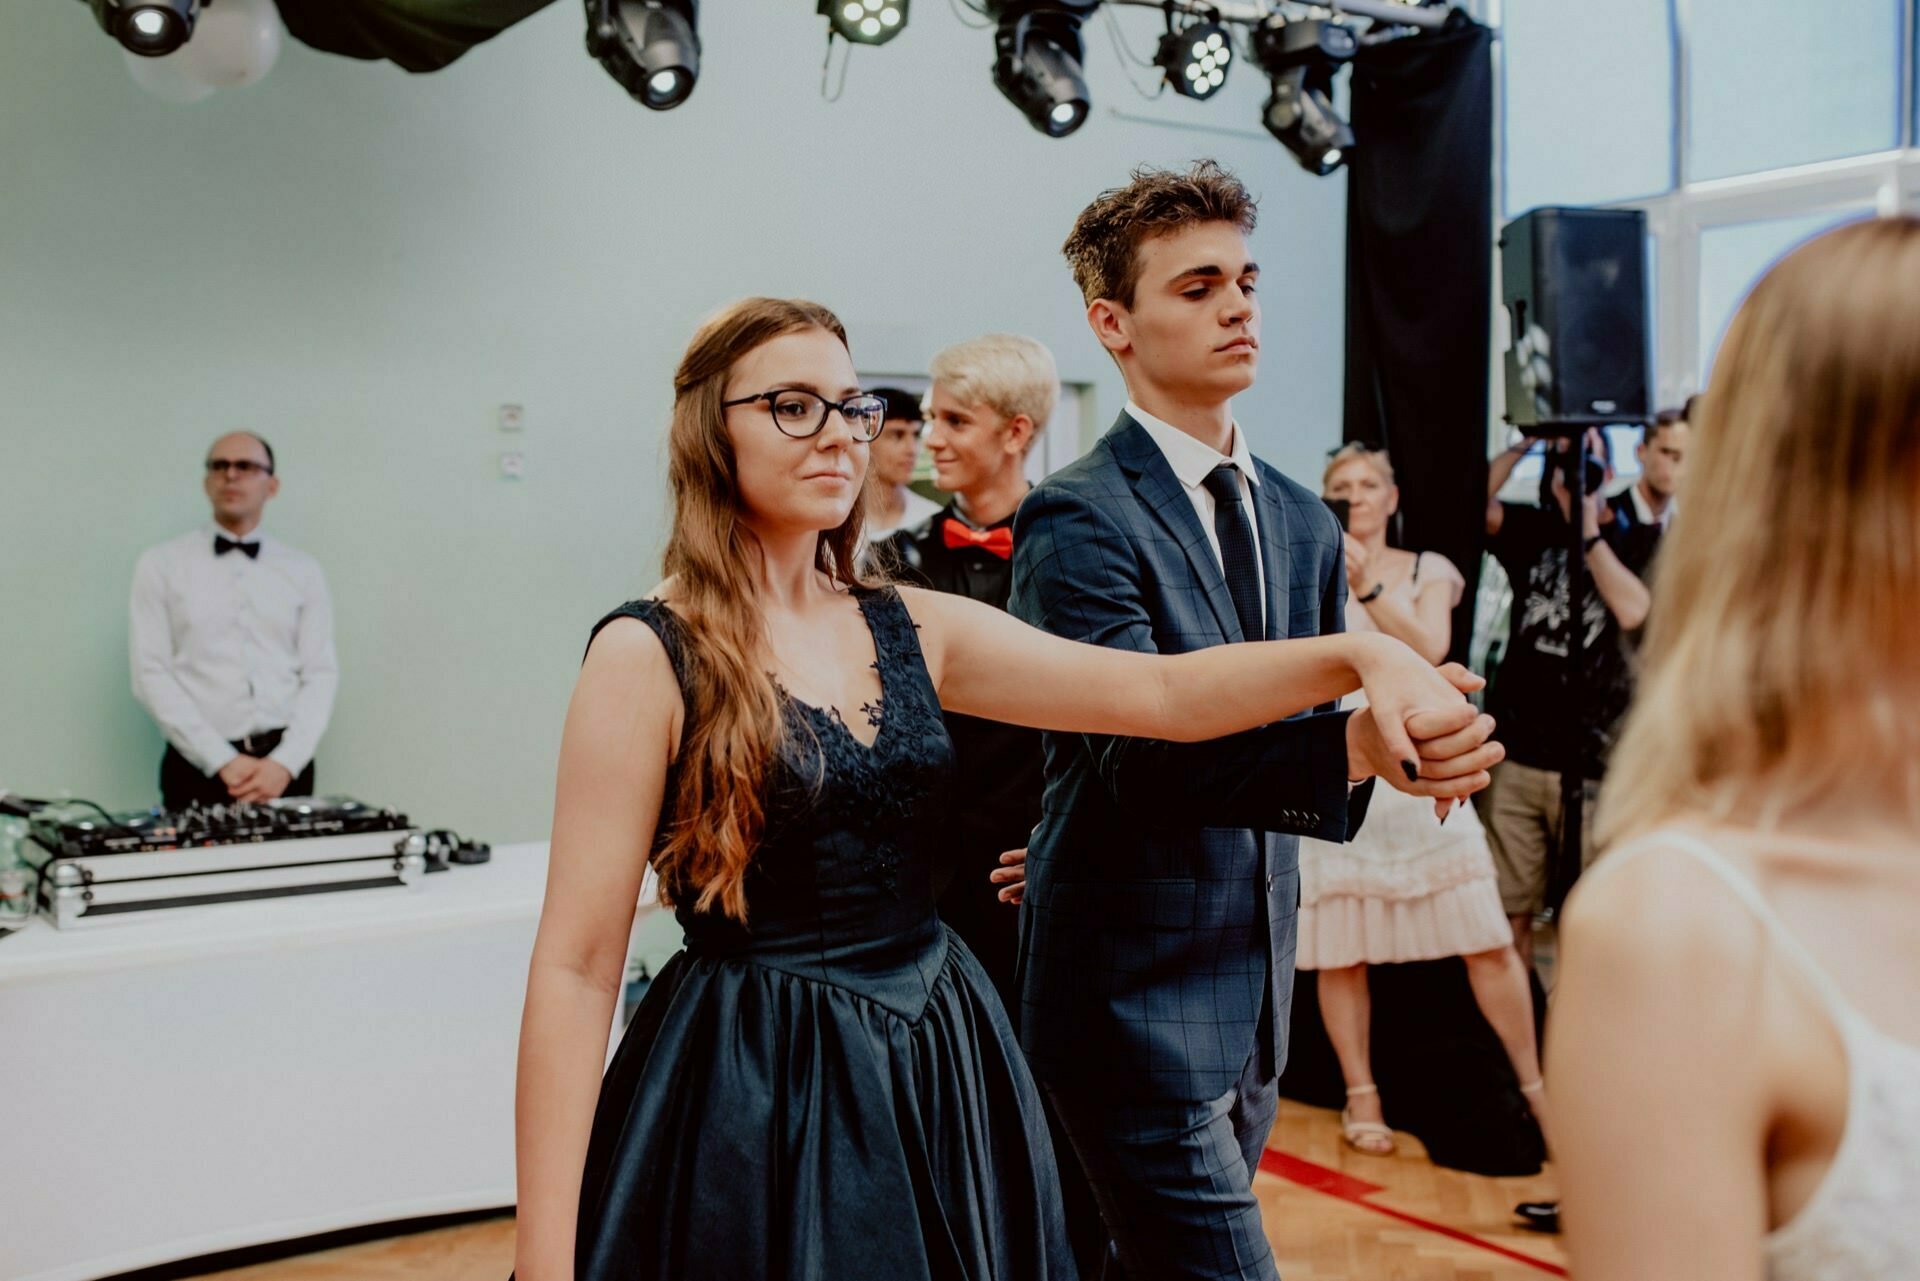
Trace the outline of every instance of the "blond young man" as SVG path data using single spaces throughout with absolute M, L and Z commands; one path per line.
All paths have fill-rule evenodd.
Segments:
M 924 437 L 939 488 L 954 495 L 952 502 L 894 540 L 904 577 L 1005 610 L 1012 589 L 1013 516 L 1028 490 L 1026 459 L 1057 404 L 1059 385 L 1054 359 L 1046 347 L 1031 338 L 991 333 L 944 349 L 931 362 L 930 418 Z M 955 746 L 960 806 L 955 816 L 953 850 L 940 900 L 941 915 L 970 944 L 1012 1010 L 1018 1007 L 1013 978 L 1018 919 L 1012 907 L 998 901 L 989 878 L 1002 852 L 1022 847 L 1039 816 L 1042 758 L 1038 731 L 960 716 L 946 718 Z
M 1012 586 L 1013 516 L 1029 489 L 1026 461 L 1056 407 L 1060 388 L 1053 355 L 1041 342 L 1013 334 L 990 334 L 943 349 L 932 360 L 925 440 L 939 488 L 955 496 L 950 504 L 894 540 L 901 577 L 1006 610 Z M 1040 815 L 1044 752 L 1038 730 L 956 714 L 944 717 L 956 757 L 955 805 L 948 856 L 936 876 L 939 914 L 979 958 L 1013 1017 L 1017 1017 L 1018 908 L 1000 898 L 989 876 L 1000 868 L 1002 853 L 1023 848 Z M 1070 1243 L 1085 1273 L 1095 1276 L 1107 1241 L 1089 1186 L 1049 1108 Z

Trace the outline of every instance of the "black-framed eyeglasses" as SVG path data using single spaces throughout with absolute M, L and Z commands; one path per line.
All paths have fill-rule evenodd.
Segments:
M 208 474 L 231 475 L 240 478 L 249 478 L 256 474 L 272 474 L 272 469 L 269 465 L 251 460 L 208 459 L 205 463 L 205 469 Z
M 795 439 L 809 439 L 824 429 L 829 413 L 838 410 L 857 441 L 872 442 L 884 428 L 886 403 L 880 396 L 859 394 L 840 401 L 830 400 L 813 392 L 797 388 L 776 388 L 758 394 L 723 402 L 723 408 L 765 402 L 775 426 L 782 434 Z

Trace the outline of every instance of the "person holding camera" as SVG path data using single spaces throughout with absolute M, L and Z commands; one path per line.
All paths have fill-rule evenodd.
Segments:
M 1569 520 L 1574 518 L 1566 471 L 1572 440 L 1548 440 L 1538 505 L 1504 502 L 1498 497 L 1517 463 L 1540 442 L 1528 436 L 1490 460 L 1485 522 L 1489 552 L 1501 563 L 1513 586 L 1507 645 L 1486 700 L 1508 749 L 1479 805 L 1498 873 L 1500 892 L 1518 954 L 1531 965 L 1533 918 L 1545 907 L 1549 865 L 1562 840 L 1561 772 L 1577 740 L 1585 786 L 1581 866 L 1592 859 L 1592 812 L 1616 733 L 1631 697 L 1631 672 L 1625 638 L 1645 624 L 1651 595 L 1644 580 L 1653 550 L 1652 541 L 1631 537 L 1603 497 L 1613 476 L 1603 432 L 1589 428 L 1577 461 L 1586 468 L 1581 521 L 1583 557 L 1590 580 L 1577 630 L 1581 663 L 1579 680 L 1569 680 Z
M 1389 1155 L 1395 1147 L 1372 1071 L 1369 966 L 1461 956 L 1477 1006 L 1502 1043 L 1521 1093 L 1546 1134 L 1545 1104 L 1528 977 L 1514 947 L 1486 837 L 1470 805 L 1437 822 L 1432 807 L 1401 793 L 1376 792 L 1365 824 L 1344 845 L 1303 837 L 1296 967 L 1316 971 L 1320 1013 L 1341 1068 L 1347 1096 L 1341 1130 L 1346 1144 L 1367 1155 Z M 1343 517 L 1347 584 L 1346 631 L 1381 632 L 1405 643 L 1437 666 L 1451 649 L 1452 615 L 1464 592 L 1464 576 L 1444 555 L 1388 547 L 1387 533 L 1400 499 L 1387 452 L 1353 442 L 1334 451 L 1323 476 L 1322 495 Z M 1365 696 L 1349 694 L 1342 706 L 1359 706 Z

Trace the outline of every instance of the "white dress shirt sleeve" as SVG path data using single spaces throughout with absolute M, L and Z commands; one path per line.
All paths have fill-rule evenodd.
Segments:
M 279 745 L 268 756 L 297 777 L 312 760 L 329 723 L 340 676 L 334 644 L 332 607 L 324 575 L 316 563 L 311 567 L 301 605 L 296 640 L 296 655 L 299 667 L 299 689 L 293 701 L 293 710 Z
M 206 776 L 212 776 L 238 755 L 226 740 L 217 732 L 176 677 L 166 578 L 161 549 L 152 549 L 141 557 L 134 572 L 130 605 L 130 656 L 133 695 L 153 718 L 174 748 Z

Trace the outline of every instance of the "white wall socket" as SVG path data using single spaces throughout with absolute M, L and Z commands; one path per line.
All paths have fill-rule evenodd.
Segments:
M 506 432 L 517 432 L 523 430 L 525 423 L 524 408 L 521 404 L 504 403 L 499 405 L 497 418 L 499 430 Z
M 526 469 L 526 454 L 520 451 L 504 451 L 499 456 L 499 467 L 502 478 L 519 479 L 524 477 Z

